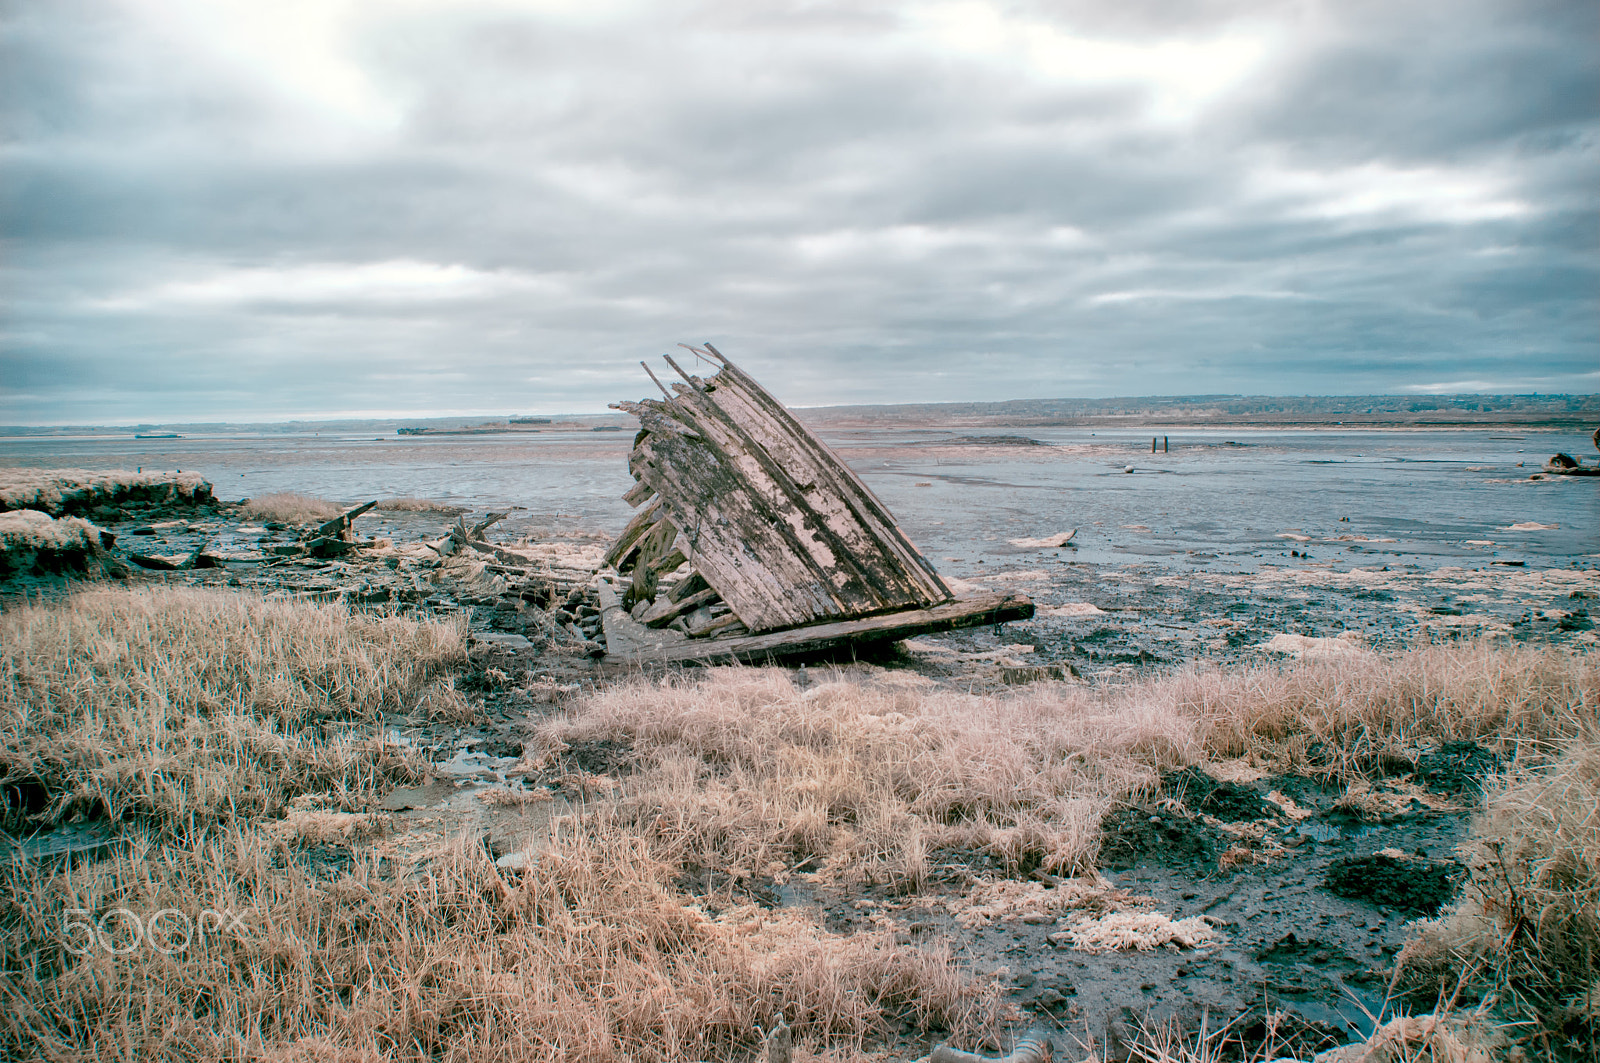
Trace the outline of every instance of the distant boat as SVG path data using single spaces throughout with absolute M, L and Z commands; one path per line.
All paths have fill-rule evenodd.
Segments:
M 176 433 L 136 433 L 134 438 L 139 439 L 180 439 L 185 437 Z

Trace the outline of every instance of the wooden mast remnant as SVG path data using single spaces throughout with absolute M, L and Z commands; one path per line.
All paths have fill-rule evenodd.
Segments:
M 645 366 L 664 398 L 613 404 L 638 417 L 641 425 L 629 463 L 637 484 L 624 497 L 640 511 L 609 551 L 606 562 L 635 575 L 626 596 L 617 596 L 607 625 L 608 655 L 641 660 L 781 656 L 792 643 L 796 652 L 816 650 L 818 640 L 907 637 L 906 625 L 931 630 L 1026 618 L 1034 610 L 1027 598 L 998 595 L 958 600 L 900 529 L 884 505 L 839 457 L 754 380 L 709 345 L 685 348 L 720 368 L 709 378 L 694 377 L 669 356 L 665 360 L 681 379 L 668 388 Z M 687 559 L 688 574 L 661 586 L 668 599 L 655 603 L 658 585 Z M 642 623 L 677 627 L 641 639 Z M 690 614 L 678 605 L 689 598 L 699 603 Z M 877 624 L 843 623 L 885 617 Z M 748 639 L 748 655 L 733 644 Z

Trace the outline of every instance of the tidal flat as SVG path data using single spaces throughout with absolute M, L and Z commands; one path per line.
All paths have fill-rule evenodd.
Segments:
M 132 501 L 88 516 L 116 538 L 111 554 L 173 560 L 77 588 L 47 573 L 17 581 L 4 610 L 4 788 L 10 838 L 3 918 L 17 1003 L 0 1025 L 6 1055 L 196 1059 L 754 1059 L 780 1015 L 804 1058 L 919 1059 L 937 1042 L 1001 1054 L 1028 1028 L 1049 1030 L 1060 1058 L 1303 1058 L 1376 1036 L 1505 1056 L 1581 1058 L 1592 1044 L 1600 841 L 1579 811 L 1595 803 L 1595 481 L 1533 478 L 1549 452 L 1581 452 L 1579 432 L 1497 428 L 1334 431 L 1239 427 L 1187 429 L 1150 454 L 1151 430 L 988 425 L 819 426 L 946 578 L 1033 596 L 1034 620 L 912 640 L 865 658 L 776 667 L 605 674 L 587 602 L 540 589 L 573 586 L 625 520 L 627 434 L 561 430 L 512 437 L 374 438 L 372 434 L 5 440 L 4 463 L 35 468 L 182 468 L 214 483 L 214 501 Z M 385 502 L 356 521 L 363 549 L 328 559 L 293 552 L 305 527 L 369 498 Z M 533 565 L 439 556 L 425 545 L 492 512 L 509 511 L 493 536 Z M 177 944 L 175 911 L 191 922 L 224 908 L 239 918 Z

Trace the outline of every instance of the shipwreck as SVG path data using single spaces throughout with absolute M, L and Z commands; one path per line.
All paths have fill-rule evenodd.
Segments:
M 928 633 L 1030 618 L 1035 608 L 1027 597 L 1003 592 L 957 596 L 903 533 L 884 505 L 835 453 L 754 380 L 709 344 L 684 347 L 718 369 L 705 379 L 690 374 L 668 355 L 664 361 L 679 378 L 669 388 L 645 365 L 663 398 L 612 404 L 640 420 L 629 463 L 636 484 L 623 496 L 638 512 L 611 546 L 597 581 L 607 667 L 673 662 L 758 662 L 836 651 Z

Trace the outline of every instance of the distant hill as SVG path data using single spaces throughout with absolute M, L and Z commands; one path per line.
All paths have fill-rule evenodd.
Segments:
M 997 402 L 848 406 L 808 408 L 796 412 L 807 421 L 817 425 L 938 423 L 949 426 L 1000 424 L 1019 426 L 1260 424 L 1267 425 L 1392 425 L 1477 426 L 1501 424 L 1571 428 L 1600 426 L 1600 395 L 1564 395 L 1326 396 L 1281 397 L 1226 395 L 1017 400 Z

